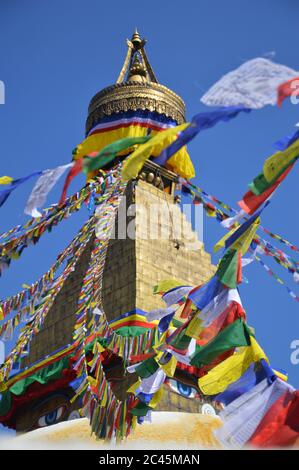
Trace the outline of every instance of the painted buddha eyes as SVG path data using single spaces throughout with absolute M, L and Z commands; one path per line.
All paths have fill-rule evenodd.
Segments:
M 41 427 L 49 426 L 55 424 L 61 417 L 64 411 L 64 407 L 62 406 L 40 417 L 38 421 L 38 426 Z
M 190 386 L 178 381 L 170 378 L 168 382 L 172 390 L 186 398 L 194 398 L 198 393 L 196 389 Z

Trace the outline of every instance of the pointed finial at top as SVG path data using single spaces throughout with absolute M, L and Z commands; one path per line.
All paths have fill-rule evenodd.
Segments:
M 144 39 L 142 40 L 136 27 L 133 35 L 132 36 L 131 41 L 135 49 L 136 50 L 140 49 L 145 46 L 146 41 Z
M 118 84 L 124 82 L 129 75 L 130 81 L 140 81 L 153 82 L 158 83 L 152 68 L 148 60 L 144 47 L 146 43 L 146 40 L 141 38 L 136 27 L 131 39 L 132 40 L 127 40 L 127 47 L 128 45 L 127 54 L 123 66 L 116 82 Z M 135 56 L 137 53 L 139 56 L 136 60 Z M 136 78 L 132 79 L 133 75 Z M 140 57 L 141 63 L 139 60 Z

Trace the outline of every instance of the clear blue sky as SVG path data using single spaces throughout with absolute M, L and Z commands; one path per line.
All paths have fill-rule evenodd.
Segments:
M 0 79 L 6 84 L 6 104 L 0 107 L 1 175 L 24 176 L 36 170 L 50 168 L 70 161 L 72 148 L 83 139 L 88 102 L 97 91 L 115 81 L 123 62 L 126 49 L 125 41 L 137 26 L 141 34 L 148 38 L 147 52 L 159 80 L 182 96 L 187 104 L 188 118 L 206 108 L 199 101 L 201 95 L 222 75 L 249 59 L 261 56 L 274 55 L 274 60 L 299 70 L 298 47 L 298 26 L 299 4 L 294 0 L 212 0 L 132 2 L 128 1 L 101 2 L 96 0 L 0 1 Z M 196 183 L 233 206 L 246 190 L 247 184 L 261 169 L 263 160 L 273 152 L 273 142 L 293 130 L 294 124 L 299 121 L 299 107 L 286 102 L 281 110 L 270 106 L 238 118 L 201 134 L 189 147 L 197 172 Z M 273 365 L 288 370 L 291 383 L 299 387 L 299 367 L 290 363 L 290 342 L 299 338 L 299 305 L 290 298 L 286 291 L 258 265 L 251 264 L 244 273 L 250 282 L 241 286 L 241 295 L 247 311 L 249 324 L 255 327 L 258 339 L 268 354 Z M 20 260 L 13 263 L 1 280 L 1 297 L 18 292 L 23 282 L 33 283 L 50 265 L 89 215 L 84 207 L 81 212 L 62 224 L 40 240 L 37 246 L 27 249 Z M 280 234 L 299 245 L 296 195 L 298 190 L 298 166 L 278 191 L 263 217 L 263 225 Z M 24 205 L 32 187 L 31 182 L 16 191 L 1 209 L 0 232 L 27 220 L 23 214 Z M 206 249 L 209 250 L 224 231 L 214 220 L 207 220 L 204 232 Z M 299 294 L 299 288 L 286 271 L 268 258 L 263 259 Z M 57 202 L 62 183 L 52 192 L 49 202 Z M 71 189 L 78 189 L 85 180 L 78 178 Z

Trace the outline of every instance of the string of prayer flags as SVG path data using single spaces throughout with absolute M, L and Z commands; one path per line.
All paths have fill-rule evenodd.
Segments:
M 219 241 L 218 241 L 214 247 L 214 252 L 217 252 L 221 247 L 225 247 L 225 249 L 231 248 L 232 249 L 240 250 L 243 256 L 246 253 L 253 239 L 260 224 L 260 218 L 259 218 L 261 211 L 259 212 L 247 220 L 241 225 L 227 234 Z
M 265 242 L 258 236 L 254 241 L 256 242 L 260 253 L 270 256 L 274 257 L 275 261 L 282 266 L 288 269 L 288 271 L 295 274 L 298 268 L 298 263 L 290 258 L 284 253 L 280 250 L 275 249 L 269 242 Z M 299 301 L 299 297 L 286 285 L 284 281 L 275 274 L 257 255 L 255 250 L 254 259 L 258 261 L 268 273 L 270 275 L 277 280 L 277 282 L 285 287 L 288 293 L 294 300 Z M 220 210 L 215 208 L 214 210 L 217 214 L 217 220 L 220 222 L 225 219 L 223 217 L 224 214 Z M 203 206 L 208 216 L 209 215 L 208 210 L 204 203 Z M 226 234 L 220 241 L 228 238 L 229 234 Z M 286 240 L 282 239 L 282 243 L 286 244 L 290 243 Z M 290 244 L 289 245 L 294 247 L 293 251 L 297 251 L 297 249 L 294 245 Z M 216 251 L 222 246 L 215 245 Z M 261 226 L 258 228 L 261 228 L 268 233 L 267 229 L 266 229 Z M 273 238 L 277 236 L 272 234 Z M 253 253 L 253 250 L 249 250 Z
M 295 274 L 298 269 L 298 263 L 280 250 L 277 249 L 272 245 L 268 242 L 266 242 L 258 236 L 254 240 L 260 253 L 273 257 L 277 263 L 284 267 L 291 273 Z M 284 286 L 288 293 L 294 300 L 299 301 L 299 297 L 286 285 L 284 281 L 280 278 L 257 256 L 257 252 L 255 250 L 254 259 L 258 261 L 268 273 L 270 275 L 280 284 Z M 281 237 L 270 232 L 266 229 L 263 226 L 258 227 L 266 233 L 272 235 L 272 238 L 279 239 L 281 238 L 281 242 L 286 245 L 293 247 L 293 252 L 298 250 L 295 246 L 291 244 L 286 240 Z M 225 215 L 220 209 L 213 208 L 217 215 L 216 219 L 220 222 L 224 220 Z M 209 210 L 203 202 L 203 206 L 208 216 L 209 214 Z M 229 234 L 227 234 L 223 237 L 222 241 L 228 238 Z M 218 249 L 218 243 L 214 246 Z M 253 253 L 251 249 L 249 250 Z
M 279 284 L 284 286 L 288 293 L 292 298 L 298 302 L 299 302 L 299 296 L 294 293 L 292 289 L 289 288 L 281 278 L 279 278 L 269 266 L 263 262 L 263 260 L 252 251 L 254 257 L 263 267 L 269 275 L 275 279 Z
M 202 285 L 194 287 L 189 293 L 184 307 L 181 313 L 181 318 L 187 318 L 190 314 L 192 310 L 192 304 L 196 306 L 197 308 L 201 310 L 217 295 L 218 295 L 222 288 L 221 284 L 215 275 L 208 282 Z
M 92 229 L 92 219 L 88 219 L 90 220 L 84 225 L 64 251 L 58 255 L 56 261 L 46 273 L 38 280 L 30 286 L 28 286 L 22 291 L 15 295 L 8 298 L 0 303 L 0 321 L 4 320 L 9 315 L 14 311 L 18 312 L 15 318 L 18 318 L 18 322 L 21 321 L 23 314 L 29 315 L 30 313 L 34 314 L 34 310 L 33 307 L 43 294 L 48 290 L 55 280 L 55 273 L 69 257 L 74 255 L 78 247 L 88 235 L 88 231 Z
M 282 182 L 291 170 L 295 162 L 299 156 L 299 139 L 296 139 L 284 150 L 277 152 L 265 160 L 263 167 L 263 172 L 257 176 L 249 186 L 250 190 L 244 195 L 242 200 L 238 203 L 242 210 L 249 214 L 253 214 L 272 194 Z
M 63 207 L 53 206 L 41 219 L 37 221 L 33 218 L 23 226 L 19 226 L 17 230 L 12 232 L 12 234 L 17 234 L 17 236 L 12 237 L 0 245 L 0 272 L 10 265 L 11 259 L 18 259 L 26 248 L 32 244 L 36 244 L 44 233 L 49 232 L 63 220 L 80 209 L 83 203 L 89 200 L 91 192 L 97 189 L 97 198 L 93 201 L 98 208 L 109 196 L 107 181 L 117 171 L 115 168 L 104 175 L 103 183 L 96 182 L 89 184 L 80 191 L 71 197 L 67 199 Z M 18 235 L 23 230 L 25 231 Z
M 237 106 L 242 105 L 254 109 L 259 109 L 267 105 L 276 105 L 277 101 L 277 88 L 285 82 L 298 77 L 298 72 L 284 65 L 274 63 L 273 61 L 263 58 L 255 58 L 244 63 L 236 69 L 226 74 L 211 87 L 201 98 L 201 102 L 209 106 Z
M 221 108 L 208 112 L 199 113 L 192 118 L 190 126 L 180 132 L 177 139 L 172 144 L 165 148 L 159 156 L 155 160 L 156 163 L 171 168 L 176 168 L 176 160 L 180 157 L 177 153 L 181 148 L 192 140 L 200 131 L 214 127 L 218 122 L 222 121 L 226 122 L 234 118 L 241 112 L 250 112 L 251 110 L 242 106 L 230 106 L 232 107 Z
M 0 207 L 4 204 L 12 192 L 22 184 L 29 180 L 30 179 L 37 176 L 40 176 L 42 172 L 38 171 L 24 177 L 18 178 L 19 179 L 14 179 L 9 183 L 8 188 L 5 189 L 0 191 Z
M 78 248 L 60 276 L 56 279 L 51 287 L 39 304 L 36 310 L 33 320 L 28 323 L 24 326 L 15 346 L 10 352 L 3 363 L 0 368 L 0 374 L 3 378 L 3 384 L 0 384 L 5 386 L 5 382 L 8 378 L 13 366 L 13 364 L 21 355 L 25 348 L 30 342 L 33 336 L 38 333 L 42 326 L 44 321 L 58 294 L 61 290 L 65 282 L 73 271 L 84 250 L 92 235 L 92 232 L 87 232 L 88 234 L 85 240 L 81 242 Z
M 277 179 L 275 183 L 271 185 L 262 193 L 258 195 L 254 194 L 251 190 L 245 193 L 242 200 L 241 199 L 238 203 L 242 210 L 244 210 L 247 214 L 252 215 L 272 194 L 278 187 L 282 182 L 291 170 L 294 164 L 291 164 Z
M 267 242 L 261 241 L 259 236 L 254 242 L 258 242 L 258 247 L 261 253 L 269 256 L 273 256 L 276 262 L 282 266 L 288 269 L 288 271 L 292 273 L 296 273 L 298 268 L 298 263 L 290 258 L 284 253 L 280 250 L 275 249 L 272 245 Z M 294 300 L 299 301 L 299 297 L 286 285 L 284 281 L 280 278 L 259 258 L 255 251 L 254 255 L 254 259 L 258 261 L 268 273 L 270 275 L 277 280 L 277 282 L 285 287 L 288 293 Z M 223 220 L 223 214 L 221 210 L 214 208 L 217 213 L 218 217 L 217 219 L 219 222 Z M 226 234 L 220 241 L 220 242 L 228 238 L 229 234 Z M 215 246 L 216 251 L 223 246 L 218 246 L 219 241 Z M 268 230 L 260 226 L 264 231 Z M 285 244 L 290 243 L 285 240 Z M 204 208 L 207 212 L 207 210 L 204 204 Z M 251 249 L 249 250 L 253 253 Z M 296 247 L 290 244 L 292 246 Z
M 236 215 L 240 213 L 240 211 L 238 212 L 222 201 L 218 199 L 214 196 L 208 193 L 201 188 L 195 185 L 189 181 L 186 181 L 189 186 L 191 187 L 201 195 L 212 201 L 218 205 L 232 214 Z M 298 247 L 281 236 L 270 231 L 266 228 L 261 225 L 260 224 L 259 230 L 261 230 L 266 234 L 272 238 L 287 246 L 293 251 L 299 252 L 299 248 Z M 218 209 L 218 214 L 220 215 L 221 213 Z M 226 217 L 227 219 L 227 214 Z
M 157 145 L 161 146 L 161 151 L 169 145 L 177 136 L 179 132 L 187 128 L 191 123 L 185 123 L 180 125 L 160 132 L 155 135 L 145 143 L 139 146 L 124 162 L 122 170 L 122 177 L 125 182 L 131 179 L 136 177 L 142 168 L 145 162 L 151 155 L 151 150 Z M 194 177 L 194 173 L 187 177 Z
M 197 345 L 204 346 L 207 344 L 214 338 L 225 328 L 239 319 L 246 320 L 246 314 L 241 304 L 235 301 L 231 301 L 225 306 L 220 304 L 217 312 L 217 305 L 213 310 L 208 313 L 203 311 L 196 314 L 189 324 L 186 330 L 186 334 L 197 340 Z M 210 323 L 206 324 L 207 320 L 204 316 L 208 316 Z M 210 321 L 212 317 L 214 321 Z M 231 288 L 226 290 L 231 291 Z
M 286 149 L 298 139 L 299 139 L 299 129 L 296 129 L 296 131 L 289 135 L 285 136 L 274 143 L 274 147 L 278 150 L 280 151 L 284 151 Z
M 30 219 L 23 224 L 17 226 L 1 234 L 0 238 L 9 238 L 10 240 L 17 234 L 24 231 L 30 231 L 33 226 L 37 227 L 38 226 L 58 212 L 57 204 L 54 204 L 49 207 L 43 210 L 42 216 L 40 217 L 38 221 L 34 218 Z M 88 184 L 79 191 L 75 193 L 67 199 L 66 204 L 68 210 L 71 210 L 72 207 L 81 206 L 82 202 L 86 200 L 89 196 L 91 188 L 92 187 Z
M 246 219 L 246 212 L 241 210 L 238 212 L 213 196 L 207 193 L 200 188 L 188 182 L 188 184 L 201 194 L 201 202 L 207 215 L 214 215 L 219 222 L 226 228 L 231 227 L 234 217 L 236 222 L 242 218 Z M 281 250 L 275 247 L 268 242 L 264 240 L 257 234 L 256 239 L 262 248 L 264 254 L 274 257 L 276 262 L 287 268 L 292 273 L 297 269 L 299 263 Z M 282 237 L 270 231 L 261 225 L 259 225 L 258 230 L 260 230 L 272 238 L 289 247 L 293 251 L 299 252 L 299 248 Z M 202 198 L 211 200 L 222 207 L 227 211 L 228 211 L 236 216 L 229 218 L 227 214 L 214 206 L 208 205 Z M 217 243 L 215 246 L 215 251 L 223 247 Z M 226 234 L 223 240 L 224 240 L 230 235 Z M 227 220 L 228 224 L 224 224 Z
M 192 288 L 191 286 L 180 286 L 180 285 L 163 293 L 162 298 L 168 307 L 175 304 L 180 304 L 187 299 L 187 297 Z
M 128 150 L 138 144 L 143 144 L 147 142 L 151 137 L 149 134 L 148 136 L 136 137 L 129 137 L 122 139 L 116 141 L 108 145 L 95 155 L 93 156 L 83 156 L 83 166 L 82 171 L 87 175 L 98 170 L 102 168 L 106 165 L 112 162 L 116 157 L 118 153 Z
M 265 160 L 263 167 L 263 172 L 264 176 L 268 183 L 272 183 L 277 180 L 277 179 L 285 170 L 287 168 L 295 161 L 299 154 L 299 139 L 297 139 L 283 151 L 279 151 Z

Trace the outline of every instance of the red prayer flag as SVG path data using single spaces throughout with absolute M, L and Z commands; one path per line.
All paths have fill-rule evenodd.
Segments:
M 258 447 L 281 447 L 293 445 L 299 437 L 299 391 L 287 391 L 276 401 L 268 411 L 260 423 L 255 432 L 252 436 L 248 444 Z
M 78 160 L 77 160 L 72 167 L 66 177 L 64 184 L 63 189 L 59 203 L 59 205 L 63 205 L 65 203 L 67 190 L 71 182 L 75 176 L 79 174 L 82 170 L 83 159 L 82 158 Z
M 249 191 L 244 195 L 242 200 L 238 202 L 239 205 L 247 214 L 252 215 L 270 196 L 277 188 L 292 169 L 295 163 L 292 163 L 278 178 L 274 184 L 273 184 L 266 190 L 260 195 L 256 195 L 251 191 Z
M 238 319 L 241 318 L 245 320 L 246 318 L 246 314 L 243 308 L 238 302 L 232 301 L 228 306 L 208 327 L 204 328 L 200 334 L 199 338 L 196 342 L 201 346 L 203 346 L 213 339 L 218 333 Z

